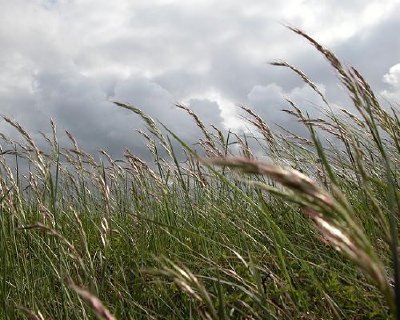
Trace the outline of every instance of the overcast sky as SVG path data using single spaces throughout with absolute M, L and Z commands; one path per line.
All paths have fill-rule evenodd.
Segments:
M 61 132 L 67 128 L 80 143 L 91 151 L 104 148 L 117 155 L 126 146 L 140 153 L 144 144 L 134 130 L 144 126 L 136 116 L 115 106 L 109 101 L 118 100 L 136 105 L 174 130 L 188 141 L 194 141 L 199 133 L 188 116 L 173 105 L 178 102 L 186 103 L 206 121 L 227 128 L 240 129 L 241 123 L 236 116 L 238 104 L 250 105 L 270 123 L 276 122 L 290 125 L 280 110 L 286 107 L 282 97 L 291 96 L 305 109 L 320 103 L 300 81 L 288 71 L 267 65 L 270 61 L 282 59 L 299 66 L 316 81 L 334 103 L 346 103 L 335 77 L 325 61 L 302 39 L 283 26 L 291 25 L 302 29 L 323 44 L 334 50 L 345 63 L 356 66 L 380 95 L 398 102 L 400 95 L 400 0 L 302 0 L 183 0 L 0 0 L 0 113 L 14 118 L 36 135 L 39 130 L 50 132 L 49 119 L 53 117 Z M 16 134 L 4 121 L 0 121 L 0 132 L 12 135 Z

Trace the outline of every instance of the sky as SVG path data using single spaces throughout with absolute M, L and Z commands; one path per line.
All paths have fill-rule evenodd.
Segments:
M 0 0 L 0 114 L 15 119 L 31 132 L 35 138 L 40 139 L 39 131 L 50 132 L 49 120 L 54 119 L 60 133 L 60 142 L 68 142 L 63 130 L 68 130 L 84 148 L 91 152 L 104 148 L 114 155 L 119 155 L 126 147 L 139 154 L 145 153 L 145 143 L 134 130 L 143 128 L 143 123 L 137 116 L 114 105 L 113 100 L 130 103 L 166 125 L 191 144 L 201 135 L 185 111 L 175 108 L 175 103 L 184 103 L 196 112 L 205 123 L 239 131 L 248 129 L 240 119 L 237 105 L 250 106 L 272 126 L 276 123 L 286 126 L 294 126 L 293 121 L 280 111 L 287 107 L 283 97 L 291 97 L 304 110 L 315 112 L 322 103 L 299 79 L 287 70 L 269 65 L 271 61 L 284 60 L 299 67 L 315 81 L 331 102 L 346 108 L 350 107 L 337 78 L 323 58 L 304 40 L 285 27 L 289 25 L 301 29 L 332 50 L 348 65 L 353 65 L 363 74 L 380 97 L 398 103 L 400 96 L 400 41 L 398 35 L 400 28 L 400 0 L 278 0 L 184 0 Z M 15 137 L 17 132 L 1 119 L 0 132 Z

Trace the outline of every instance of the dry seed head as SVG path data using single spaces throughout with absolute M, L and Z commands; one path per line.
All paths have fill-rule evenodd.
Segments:
M 270 145 L 271 147 L 274 142 L 275 139 L 270 129 L 263 119 L 257 114 L 249 108 L 244 106 L 240 106 L 240 108 L 250 115 L 255 119 L 253 120 L 248 119 L 248 121 L 256 127 L 262 134 L 266 140 Z
M 151 141 L 151 139 L 147 133 L 142 130 L 138 129 L 135 131 L 137 132 L 144 137 L 147 141 Z
M 348 76 L 344 68 L 337 57 L 330 51 L 321 45 L 315 40 L 311 37 L 299 29 L 291 27 L 287 27 L 292 31 L 308 40 L 314 47 L 324 55 L 331 64 L 339 73 L 342 77 L 343 78 L 348 78 Z
M 205 126 L 196 113 L 194 113 L 191 109 L 186 106 L 182 104 L 176 104 L 176 108 L 177 107 L 184 110 L 193 118 L 197 125 L 201 130 L 208 141 L 213 148 L 214 146 L 214 144 L 212 139 L 210 135 Z
M 71 288 L 87 303 L 88 303 L 91 308 L 100 319 L 107 320 L 117 320 L 97 297 L 88 291 L 76 285 L 70 280 L 69 283 L 70 288 Z
M 39 132 L 39 133 L 43 138 L 49 145 L 52 145 L 52 142 L 50 138 L 48 137 L 47 136 L 44 132 L 40 131 Z
M 50 121 L 51 127 L 52 128 L 53 140 L 56 145 L 58 144 L 57 135 L 57 128 L 55 123 L 53 119 L 51 117 Z
M 378 287 L 385 296 L 390 306 L 393 302 L 393 291 L 390 284 L 384 269 L 380 262 L 371 251 L 369 247 L 366 252 L 362 244 L 359 244 L 350 234 L 345 232 L 333 222 L 329 220 L 321 214 L 309 208 L 303 210 L 305 214 L 312 218 L 317 228 L 324 237 L 325 240 L 339 251 L 341 251 L 356 263 L 364 271 L 368 274 L 371 279 L 373 279 Z
M 327 206 L 331 208 L 334 206 L 334 201 L 325 191 L 318 187 L 316 183 L 310 178 L 298 171 L 291 168 L 286 169 L 281 167 L 246 158 L 236 157 L 232 158 L 218 158 L 202 161 L 206 163 L 235 168 L 245 173 L 267 175 L 276 180 L 285 186 L 310 196 L 322 202 Z
M 364 128 L 365 128 L 365 125 L 357 116 L 345 109 L 341 108 L 340 111 L 341 111 L 351 118 L 359 127 Z
M 115 162 L 109 154 L 104 150 L 100 150 L 99 152 L 105 156 L 110 164 L 114 165 L 115 163 Z
M 207 140 L 199 139 L 199 140 L 198 144 L 202 146 L 208 157 L 212 157 L 221 156 L 221 152 L 217 149 L 215 148 L 214 144 L 211 143 Z
M 65 244 L 69 251 L 69 256 L 79 262 L 81 266 L 84 266 L 83 261 L 79 253 L 76 249 L 75 246 L 56 230 L 41 223 L 36 223 L 38 224 L 25 226 L 18 228 L 21 230 L 40 230 L 44 231 L 48 234 L 54 236 L 60 240 L 61 240 L 61 242 Z
M 41 154 L 41 152 L 36 145 L 34 141 L 31 137 L 26 131 L 18 122 L 14 121 L 7 117 L 3 116 L 4 120 L 11 125 L 21 133 L 21 134 L 32 148 L 32 149 L 28 151 L 34 151 L 36 158 L 37 162 L 36 163 L 39 169 L 44 176 L 45 173 L 45 164 Z
M 78 214 L 74 209 L 74 208 L 70 206 L 69 209 L 70 212 L 72 212 L 74 217 L 78 224 L 79 228 L 79 232 L 81 244 L 81 247 L 85 249 L 85 253 L 90 259 L 90 254 L 88 246 L 87 236 L 81 220 Z
M 329 104 L 322 93 L 318 88 L 314 82 L 310 80 L 310 78 L 306 76 L 304 72 L 303 72 L 299 69 L 285 62 L 279 61 L 275 61 L 277 62 L 272 62 L 271 65 L 285 67 L 290 69 L 300 76 L 301 79 L 311 87 L 313 91 L 317 93 L 321 98 L 325 104 L 329 106 Z
M 163 183 L 161 179 L 147 164 L 147 163 L 142 160 L 138 157 L 132 154 L 129 150 L 125 150 L 124 155 L 124 156 L 128 161 L 128 162 L 131 166 L 136 172 L 139 172 L 139 169 L 143 170 L 149 173 L 152 178 L 161 185 L 163 185 Z
M 32 310 L 22 306 L 16 306 L 16 308 L 20 310 L 27 316 L 29 320 L 45 320 L 45 319 L 41 312 L 39 311 L 36 313 Z
M 116 101 L 113 101 L 114 104 L 120 107 L 124 108 L 133 112 L 141 117 L 147 125 L 147 126 L 151 133 L 155 135 L 156 137 L 160 138 L 161 141 L 165 142 L 165 138 L 157 126 L 155 121 L 149 116 L 146 114 L 140 109 L 134 106 L 130 105 L 129 104 Z
M 79 148 L 77 142 L 70 132 L 66 130 L 65 133 L 66 131 L 67 136 L 72 142 L 76 151 L 79 151 Z
M 325 218 L 324 219 L 323 215 L 315 211 L 310 209 L 302 209 L 308 216 L 312 218 L 315 223 L 317 227 L 330 243 L 336 245 L 339 243 L 346 245 L 349 248 L 353 248 L 356 246 L 351 239 L 339 228 L 335 226 Z M 336 247 L 339 249 L 343 245 Z
M 47 224 L 50 228 L 54 228 L 55 226 L 55 221 L 54 216 L 46 206 L 45 206 L 41 203 L 39 203 L 38 208 L 43 218 L 43 220 L 45 225 Z
M 223 144 L 225 143 L 225 140 L 221 130 L 216 127 L 215 125 L 211 124 L 211 127 L 217 132 L 219 139 L 222 145 Z
M 172 279 L 177 286 L 183 291 L 188 293 L 197 300 L 202 303 L 202 314 L 205 318 L 210 319 L 218 319 L 218 315 L 213 304 L 210 296 L 200 280 L 187 268 L 184 266 L 179 266 L 171 261 L 167 259 L 163 259 L 163 268 L 155 273 L 161 274 L 168 277 Z
M 103 247 L 104 248 L 105 248 L 108 242 L 108 237 L 110 229 L 109 228 L 109 224 L 107 218 L 103 217 L 101 220 L 101 240 Z
M 305 118 L 301 110 L 297 107 L 293 101 L 288 98 L 285 98 L 285 99 L 290 105 L 293 109 L 294 110 L 290 110 L 284 109 L 283 111 L 293 115 L 299 119 L 303 119 L 304 120 Z

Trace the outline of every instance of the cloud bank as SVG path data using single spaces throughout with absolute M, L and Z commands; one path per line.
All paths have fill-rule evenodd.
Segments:
M 195 141 L 199 132 L 185 112 L 174 107 L 177 102 L 185 103 L 195 110 L 205 122 L 239 130 L 243 125 L 237 118 L 236 104 L 250 105 L 270 123 L 276 122 L 290 126 L 290 120 L 279 110 L 285 107 L 283 96 L 292 96 L 304 109 L 320 103 L 298 79 L 287 71 L 269 66 L 266 62 L 283 59 L 300 66 L 322 87 L 334 102 L 346 102 L 328 65 L 307 43 L 284 28 L 284 23 L 303 29 L 319 41 L 333 49 L 344 61 L 355 65 L 383 96 L 398 100 L 399 94 L 400 43 L 394 40 L 400 23 L 396 13 L 400 8 L 400 1 L 334 1 L 268 1 L 256 0 L 247 5 L 241 1 L 192 0 L 188 1 L 159 0 L 155 1 L 102 0 L 15 0 L 0 3 L 0 113 L 15 118 L 32 132 L 49 131 L 49 119 L 53 118 L 60 128 L 69 130 L 83 146 L 93 152 L 101 148 L 107 149 L 113 154 L 119 154 L 125 146 L 143 153 L 143 142 L 133 130 L 144 126 L 136 116 L 114 106 L 112 100 L 127 102 L 137 106 L 172 129 L 188 141 Z M 2 121 L 1 131 L 12 135 L 16 134 Z

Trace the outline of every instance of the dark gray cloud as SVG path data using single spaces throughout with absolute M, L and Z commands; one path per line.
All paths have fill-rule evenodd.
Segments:
M 2 3 L 0 13 L 0 112 L 16 119 L 37 136 L 39 129 L 49 133 L 49 118 L 53 118 L 61 130 L 69 130 L 82 145 L 92 151 L 104 148 L 118 156 L 125 146 L 143 153 L 144 143 L 134 129 L 143 128 L 143 122 L 135 115 L 110 103 L 113 99 L 131 103 L 168 126 L 192 144 L 200 133 L 187 114 L 173 105 L 183 101 L 199 114 L 204 122 L 237 129 L 244 128 L 242 122 L 236 119 L 237 104 L 251 105 L 270 123 L 276 122 L 295 128 L 292 120 L 279 111 L 286 106 L 283 97 L 290 96 L 304 108 L 317 114 L 313 106 L 322 102 L 290 72 L 270 66 L 266 62 L 281 58 L 298 65 L 326 90 L 326 94 L 335 102 L 347 102 L 337 85 L 338 80 L 321 57 L 306 42 L 283 27 L 285 23 L 302 28 L 335 51 L 347 62 L 356 65 L 385 97 L 395 98 L 398 92 L 398 85 L 382 79 L 385 74 L 395 78 L 399 72 L 389 69 L 399 63 L 400 51 L 399 43 L 395 39 L 399 24 L 396 13 L 400 7 L 400 1 L 338 1 L 334 2 L 308 1 L 252 1 L 250 5 L 239 1 L 190 0 L 186 1 L 169 0 L 139 1 L 117 0 L 113 1 L 97 0 L 74 1 L 62 0 L 17 0 Z M 1 131 L 14 136 L 14 131 L 1 121 Z

